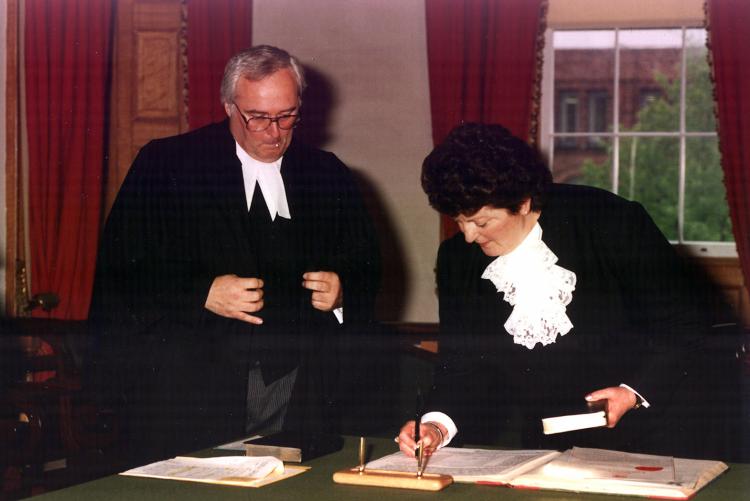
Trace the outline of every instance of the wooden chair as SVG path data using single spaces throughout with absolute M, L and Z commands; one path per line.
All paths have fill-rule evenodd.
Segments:
M 3 347 L 2 364 L 9 369 L 4 372 L 0 397 L 0 448 L 7 451 L 5 462 L 11 478 L 3 483 L 13 486 L 13 471 L 21 472 L 20 491 L 26 495 L 34 494 L 109 473 L 103 454 L 115 444 L 118 433 L 117 421 L 113 415 L 98 409 L 82 385 L 80 369 L 88 340 L 85 322 L 76 322 L 26 318 L 22 319 L 4 319 L 0 325 Z M 81 352 L 75 354 L 71 347 L 78 347 Z

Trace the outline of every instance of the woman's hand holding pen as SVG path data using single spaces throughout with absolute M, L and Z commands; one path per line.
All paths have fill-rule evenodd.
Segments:
M 430 422 L 422 422 L 420 425 L 420 438 L 426 456 L 430 455 L 440 446 L 443 436 L 447 435 L 447 430 L 438 423 Z M 414 439 L 415 433 L 415 421 L 412 420 L 405 423 L 401 429 L 397 439 L 400 450 L 410 457 L 415 457 L 415 451 L 417 444 Z

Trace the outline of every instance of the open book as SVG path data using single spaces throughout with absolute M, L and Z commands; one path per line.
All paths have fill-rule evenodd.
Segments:
M 694 460 L 594 449 L 574 448 L 562 453 L 554 451 L 462 449 L 446 447 L 436 452 L 429 459 L 424 472 L 452 475 L 454 481 L 503 485 L 511 487 L 629 495 L 673 499 L 688 499 L 729 467 L 720 461 Z M 416 471 L 416 461 L 398 452 L 368 463 L 367 469 L 393 471 Z
M 206 458 L 178 457 L 131 469 L 119 474 L 127 476 L 135 476 L 187 481 L 249 487 L 259 487 L 302 473 L 310 468 L 299 466 L 285 466 L 279 459 L 271 457 L 259 457 L 229 456 Z
M 548 462 L 561 453 L 548 450 L 494 450 L 445 447 L 434 453 L 427 460 L 425 472 L 452 476 L 455 482 L 477 483 L 475 482 L 505 484 L 520 474 L 528 471 Z M 401 451 L 371 462 L 366 465 L 366 470 L 374 470 L 408 472 L 413 471 L 416 475 L 416 463 L 415 459 L 407 457 Z

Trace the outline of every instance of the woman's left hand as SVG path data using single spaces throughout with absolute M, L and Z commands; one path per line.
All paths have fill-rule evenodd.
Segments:
M 626 388 L 622 387 L 609 387 L 603 389 L 597 390 L 587 395 L 585 399 L 590 402 L 601 400 L 607 400 L 607 427 L 614 428 L 621 418 L 626 413 L 634 407 L 636 403 L 636 397 L 634 393 Z

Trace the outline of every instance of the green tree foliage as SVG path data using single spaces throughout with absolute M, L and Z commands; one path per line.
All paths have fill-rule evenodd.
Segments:
M 626 137 L 620 139 L 618 191 L 620 195 L 642 203 L 663 233 L 671 240 L 678 240 L 679 139 L 667 137 Z M 686 169 L 684 239 L 688 241 L 733 241 L 716 137 L 688 137 L 686 141 Z M 715 130 L 712 88 L 705 51 L 693 49 L 688 52 L 686 71 L 687 78 L 686 95 L 686 130 L 692 132 L 710 132 Z M 629 131 L 676 132 L 679 124 L 680 82 L 678 78 L 672 79 L 663 74 L 655 74 L 654 78 L 661 90 L 661 96 L 646 103 L 639 112 L 637 122 L 631 129 L 621 128 L 623 134 Z M 611 190 L 612 150 L 610 145 L 609 159 L 600 163 L 590 160 L 583 162 L 580 181 L 585 184 Z

